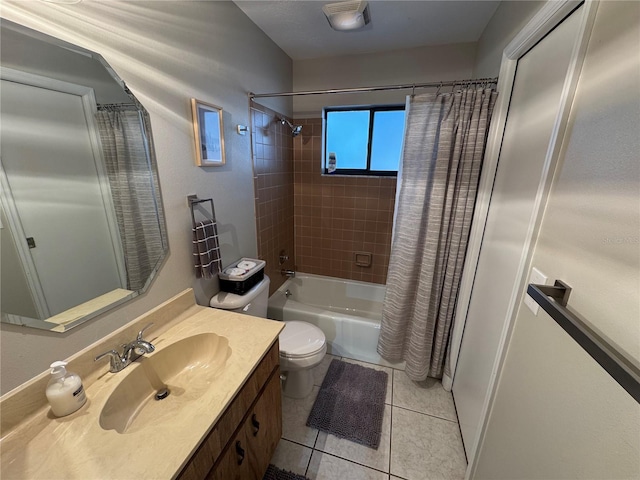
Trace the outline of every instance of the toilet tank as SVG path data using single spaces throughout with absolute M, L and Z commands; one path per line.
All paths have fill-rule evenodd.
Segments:
M 210 301 L 210 307 L 233 311 L 237 313 L 266 318 L 267 314 L 270 279 L 265 275 L 263 280 L 256 284 L 253 288 L 243 295 L 239 295 L 227 292 L 220 292 L 212 297 Z

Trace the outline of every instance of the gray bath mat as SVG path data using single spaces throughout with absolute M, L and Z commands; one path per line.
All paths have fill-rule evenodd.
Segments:
M 307 425 L 338 437 L 347 439 L 372 448 L 377 449 L 381 438 L 385 396 L 388 377 L 387 373 L 334 359 L 331 363 L 307 421 Z
M 270 464 L 262 480 L 308 480 L 306 476 L 296 474 L 292 472 L 283 470 Z

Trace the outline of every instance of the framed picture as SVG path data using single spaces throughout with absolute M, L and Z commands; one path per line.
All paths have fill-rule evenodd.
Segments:
M 196 164 L 199 166 L 221 166 L 225 164 L 224 132 L 223 123 L 222 108 L 191 98 L 194 131 L 196 147 Z

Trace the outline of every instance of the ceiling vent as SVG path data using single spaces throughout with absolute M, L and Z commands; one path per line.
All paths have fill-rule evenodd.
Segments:
M 370 16 L 368 2 L 364 1 L 349 1 L 343 2 L 327 4 L 322 7 L 324 13 L 332 28 L 339 31 L 355 30 L 361 28 L 370 23 Z

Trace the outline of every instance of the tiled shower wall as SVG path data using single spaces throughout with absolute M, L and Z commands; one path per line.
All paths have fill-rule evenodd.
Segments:
M 302 134 L 293 139 L 293 150 L 295 169 L 295 261 L 297 271 L 384 284 L 386 280 L 389 259 L 396 184 L 396 177 L 358 177 L 321 175 L 322 120 L 318 119 L 297 120 L 293 123 L 303 125 Z M 371 252 L 372 262 L 370 267 L 356 266 L 354 252 Z
M 294 211 L 293 201 L 294 190 L 293 185 L 294 177 L 292 131 L 277 120 L 281 115 L 272 110 L 252 102 L 251 106 L 253 163 L 254 167 L 254 184 L 259 258 L 266 261 L 265 273 L 271 278 L 270 295 L 286 280 L 280 273 L 281 268 L 294 269 Z M 279 265 L 280 250 L 284 250 L 290 259 L 282 265 Z

